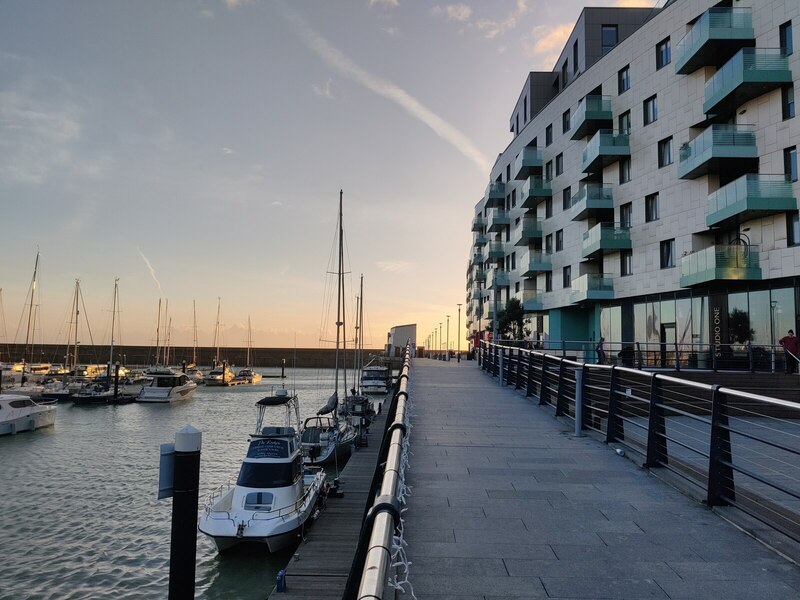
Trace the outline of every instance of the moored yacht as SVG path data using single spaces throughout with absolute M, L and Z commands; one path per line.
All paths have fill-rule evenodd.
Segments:
M 184 399 L 188 399 L 192 397 L 197 386 L 195 382 L 190 380 L 186 374 L 177 372 L 166 368 L 148 370 L 147 375 L 153 379 L 148 385 L 143 386 L 135 401 L 139 402 L 164 403 Z
M 56 412 L 56 407 L 50 404 L 39 404 L 27 397 L 15 395 L 0 394 L 0 435 L 13 434 L 23 431 L 29 431 L 54 425 Z
M 361 386 L 361 390 L 364 394 L 375 395 L 384 395 L 388 393 L 389 387 L 390 376 L 388 367 L 379 365 L 371 365 L 363 368 L 360 382 Z
M 235 376 L 234 372 L 231 369 L 224 365 L 219 365 L 210 371 L 203 379 L 206 386 L 222 386 L 235 385 L 240 382 L 234 382 Z
M 250 368 L 240 369 L 236 376 L 236 380 L 243 380 L 247 383 L 252 384 L 259 384 L 262 380 L 263 376 L 259 373 Z
M 336 413 L 338 402 L 338 394 L 334 393 L 323 408 L 318 411 L 317 416 L 306 418 L 303 424 L 301 436 L 305 463 L 315 465 L 322 465 L 334 463 L 347 458 L 351 451 L 351 447 L 357 436 L 356 430 L 345 420 L 337 418 Z

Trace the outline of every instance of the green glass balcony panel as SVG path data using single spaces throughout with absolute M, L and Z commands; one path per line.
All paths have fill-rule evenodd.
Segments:
M 523 310 L 527 312 L 535 312 L 542 311 L 543 309 L 542 293 L 538 290 L 523 290 L 521 303 L 522 301 Z
M 596 258 L 601 256 L 606 252 L 613 252 L 625 249 L 631 249 L 632 247 L 629 228 L 612 223 L 602 223 L 596 225 L 583 234 L 582 253 L 582 258 Z
M 473 312 L 476 319 L 480 319 L 483 316 L 484 310 L 479 304 L 478 306 L 476 306 Z
M 520 188 L 520 198 L 522 208 L 530 209 L 536 207 L 539 203 L 552 196 L 552 189 L 551 182 L 546 180 L 541 176 L 531 176 L 525 180 Z
M 488 248 L 488 258 L 491 260 L 496 259 L 500 259 L 504 258 L 505 254 L 505 246 L 503 242 L 494 241 L 489 243 Z
M 602 168 L 630 154 L 629 134 L 610 130 L 600 130 L 591 138 L 582 154 L 582 171 L 589 173 L 599 172 Z
M 523 272 L 523 276 L 528 278 L 537 276 L 540 273 L 552 271 L 552 255 L 542 251 L 531 251 L 529 254 L 529 259 L 526 271 Z
M 753 126 L 739 125 L 716 124 L 710 126 L 692 140 L 682 145 L 679 151 L 678 176 L 683 179 L 693 179 L 710 172 L 718 172 L 723 167 L 727 173 L 743 173 L 758 169 L 758 151 Z
M 785 175 L 770 175 L 746 174 L 709 195 L 706 222 L 708 227 L 725 227 L 734 226 L 746 221 L 784 212 L 797 210 L 797 203 L 792 191 L 792 184 Z
M 490 271 L 490 276 L 487 280 L 487 287 L 492 288 L 510 286 L 510 280 L 509 273 L 504 269 L 496 268 Z
M 486 280 L 486 273 L 485 271 L 481 269 L 482 270 L 477 270 L 474 275 L 474 281 L 477 282 L 485 282 Z
M 512 169 L 513 171 L 512 175 L 514 180 L 525 180 L 536 172 L 541 173 L 543 166 L 543 160 L 541 148 L 533 147 L 523 147 L 520 151 L 515 160 Z
M 506 227 L 510 225 L 510 216 L 509 212 L 503 209 L 494 209 L 489 218 L 488 231 L 491 232 L 500 232 Z
M 571 199 L 571 209 L 573 212 L 572 221 L 582 221 L 590 218 L 599 219 L 606 217 L 613 214 L 614 205 L 613 196 L 613 188 L 598 184 L 590 183 L 578 191 Z
M 780 49 L 742 48 L 706 82 L 703 111 L 717 119 L 727 119 L 735 115 L 737 108 L 746 102 L 793 81 L 786 54 Z
M 479 247 L 481 247 L 487 244 L 488 240 L 487 236 L 483 234 L 478 234 L 475 238 L 474 242 L 474 246 Z
M 517 240 L 514 246 L 527 246 L 531 243 L 542 238 L 542 229 L 543 221 L 534 217 L 524 217 L 521 223 L 521 227 L 516 231 Z
M 486 220 L 481 216 L 476 216 L 472 222 L 472 226 L 471 231 L 475 232 L 483 231 L 482 230 L 486 225 Z
M 689 287 L 714 281 L 730 280 L 743 281 L 761 280 L 761 269 L 759 265 L 759 254 L 757 246 L 739 244 L 741 245 L 717 245 L 684 256 L 681 261 L 680 287 Z
M 492 182 L 488 184 L 485 193 L 486 208 L 490 208 L 503 207 L 505 204 L 505 184 L 502 182 Z
M 590 302 L 612 300 L 614 299 L 613 278 L 595 274 L 585 274 L 573 280 L 571 286 L 570 299 L 572 303 Z
M 486 309 L 485 315 L 487 319 L 494 319 L 498 312 L 496 303 L 490 302 L 485 305 Z
M 755 37 L 750 8 L 729 8 L 719 7 L 709 9 L 696 20 L 691 29 L 677 44 L 674 51 L 675 63 L 675 73 L 680 74 L 689 74 L 704 66 L 720 66 L 741 48 L 755 46 Z
M 590 95 L 585 97 L 583 101 L 579 103 L 578 107 L 571 120 L 572 129 L 571 134 L 571 140 L 577 140 L 593 134 L 602 129 L 610 129 L 613 125 L 613 115 L 611 105 L 611 97 L 607 96 Z
M 482 296 L 482 291 L 480 290 L 474 290 L 472 294 L 472 299 L 477 300 L 479 300 Z
M 480 253 L 475 253 L 474 255 L 473 253 L 472 264 L 474 265 L 478 265 L 482 264 L 485 260 L 484 254 Z

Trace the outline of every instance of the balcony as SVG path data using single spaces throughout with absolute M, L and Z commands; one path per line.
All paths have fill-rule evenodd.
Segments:
M 585 274 L 572 281 L 570 299 L 572 303 L 590 302 L 610 300 L 614 299 L 613 278 L 596 274 Z
M 492 260 L 501 259 L 505 258 L 505 246 L 503 242 L 493 241 L 489 242 L 488 249 L 488 259 Z
M 591 218 L 600 220 L 606 218 L 610 215 L 613 215 L 614 204 L 613 199 L 613 188 L 592 183 L 590 183 L 578 191 L 571 199 L 571 209 L 574 213 L 572 219 L 574 221 L 582 221 Z
M 487 244 L 488 240 L 487 236 L 484 234 L 478 234 L 475 238 L 474 242 L 474 246 L 479 247 L 481 247 Z
M 523 183 L 520 189 L 520 193 L 521 207 L 528 209 L 534 208 L 541 202 L 548 198 L 552 197 L 552 191 L 551 182 L 544 180 L 542 176 L 531 176 Z
M 486 260 L 484 256 L 481 252 L 477 252 L 473 254 L 473 255 L 471 264 L 475 266 L 480 265 Z
M 472 222 L 472 226 L 471 231 L 474 232 L 481 232 L 486 225 L 486 221 L 483 217 L 479 215 L 474 218 Z
M 489 271 L 490 275 L 487 281 L 487 289 L 494 289 L 502 287 L 506 287 L 510 285 L 510 280 L 509 273 L 504 269 L 496 268 Z
M 471 299 L 474 300 L 480 300 L 482 296 L 483 292 L 482 290 L 478 289 L 477 289 L 472 292 Z
M 589 173 L 597 172 L 604 167 L 617 161 L 621 158 L 630 156 L 629 134 L 617 132 L 610 130 L 599 130 L 591 139 L 588 143 L 582 154 L 582 171 Z
M 522 307 L 525 312 L 537 312 L 543 310 L 542 293 L 538 290 L 523 290 L 522 295 Z
M 706 219 L 706 225 L 710 227 L 730 227 L 746 221 L 784 212 L 797 210 L 797 202 L 793 195 L 791 183 L 785 175 L 768 175 L 746 174 L 709 195 Z
M 611 97 L 607 96 L 586 96 L 580 104 L 572 118 L 572 128 L 571 140 L 577 140 L 593 134 L 602 129 L 610 129 L 613 125 L 613 116 L 611 106 Z
M 482 269 L 479 269 L 475 272 L 474 277 L 474 281 L 477 283 L 486 281 L 486 271 Z
M 780 49 L 766 49 L 744 48 L 737 53 L 706 82 L 703 109 L 707 115 L 712 115 L 717 119 L 725 120 L 734 115 L 737 108 L 746 102 L 793 81 L 792 74 L 789 68 L 786 54 Z
M 758 153 L 753 126 L 716 124 L 708 127 L 699 135 L 681 147 L 679 152 L 678 177 L 682 179 L 693 179 L 710 172 L 718 172 L 724 167 L 726 173 L 742 173 L 758 169 Z
M 714 281 L 726 280 L 747 281 L 761 280 L 761 270 L 759 264 L 759 254 L 757 246 L 749 245 L 717 245 L 689 254 L 681 259 L 680 287 L 688 287 Z
M 487 302 L 486 305 L 486 315 L 485 315 L 487 319 L 492 320 L 497 316 L 498 310 L 498 306 L 496 302 Z
M 675 47 L 675 70 L 677 74 L 689 74 L 704 66 L 720 66 L 741 48 L 755 46 L 755 38 L 750 8 L 711 8 L 701 15 L 692 28 Z
M 499 207 L 501 208 L 505 206 L 505 184 L 501 182 L 491 182 L 487 187 L 485 193 L 486 208 L 494 208 Z
M 543 166 L 542 151 L 536 147 L 523 147 L 516 158 L 512 167 L 513 171 L 512 175 L 515 180 L 525 180 L 536 172 L 541 173 Z
M 589 259 L 597 258 L 602 256 L 604 252 L 615 251 L 632 248 L 630 236 L 630 231 L 628 227 L 623 227 L 618 224 L 608 223 L 601 223 L 596 225 L 583 234 L 582 251 L 582 257 Z
M 489 218 L 488 229 L 489 232 L 500 232 L 506 227 L 510 225 L 510 216 L 509 212 L 503 209 L 499 209 L 495 208 Z
M 543 221 L 534 217 L 523 217 L 520 228 L 517 233 L 517 240 L 514 246 L 527 246 L 537 240 L 541 240 L 542 236 L 542 225 Z
M 531 251 L 529 254 L 529 260 L 527 270 L 523 272 L 523 276 L 528 278 L 537 276 L 540 273 L 552 271 L 552 262 L 551 257 L 552 255 L 543 251 Z

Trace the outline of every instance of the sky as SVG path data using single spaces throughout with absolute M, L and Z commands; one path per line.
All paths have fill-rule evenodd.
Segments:
M 36 297 L 36 342 L 65 343 L 76 281 L 80 279 L 82 345 L 89 328 L 96 343 L 109 342 L 114 280 L 119 279 L 118 343 L 150 345 L 155 341 L 159 299 L 169 307 L 171 345 L 192 345 L 195 322 L 199 345 L 212 345 L 219 306 L 221 346 L 244 346 L 250 317 L 253 347 L 319 347 L 333 329 L 331 290 L 339 189 L 343 190 L 348 326 L 364 274 L 364 344 L 381 348 L 392 325 L 417 323 L 419 344 L 450 315 L 451 347 L 455 347 L 459 303 L 464 303 L 474 204 L 482 198 L 495 157 L 511 142 L 508 120 L 529 70 L 550 70 L 585 3 L 577 0 L 498 0 L 450 4 L 415 0 L 263 0 L 87 1 L 1 0 L 0 5 L 0 224 L 0 343 L 25 342 L 28 296 L 37 250 L 40 258 Z M 589 0 L 592 6 L 653 6 L 654 0 Z

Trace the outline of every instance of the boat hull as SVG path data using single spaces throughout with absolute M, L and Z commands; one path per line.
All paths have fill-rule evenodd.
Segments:
M 270 553 L 276 553 L 286 548 L 296 542 L 300 536 L 300 531 L 301 527 L 297 527 L 292 531 L 272 536 L 262 537 L 211 536 L 219 552 L 222 553 L 234 547 L 244 543 L 252 543 L 265 544 Z M 201 533 L 207 533 L 201 529 Z
M 55 417 L 56 411 L 54 407 L 52 410 L 38 412 L 28 415 L 15 418 L 8 421 L 0 422 L 0 435 L 5 435 L 14 434 L 25 431 L 33 431 L 41 428 L 53 426 L 55 422 Z
M 170 394 L 165 396 L 161 395 L 150 395 L 152 394 L 145 391 L 150 388 L 144 388 L 140 394 L 136 399 L 137 402 L 144 403 L 167 403 L 182 400 L 187 400 L 192 398 L 197 385 L 183 389 L 172 388 L 173 390 Z

